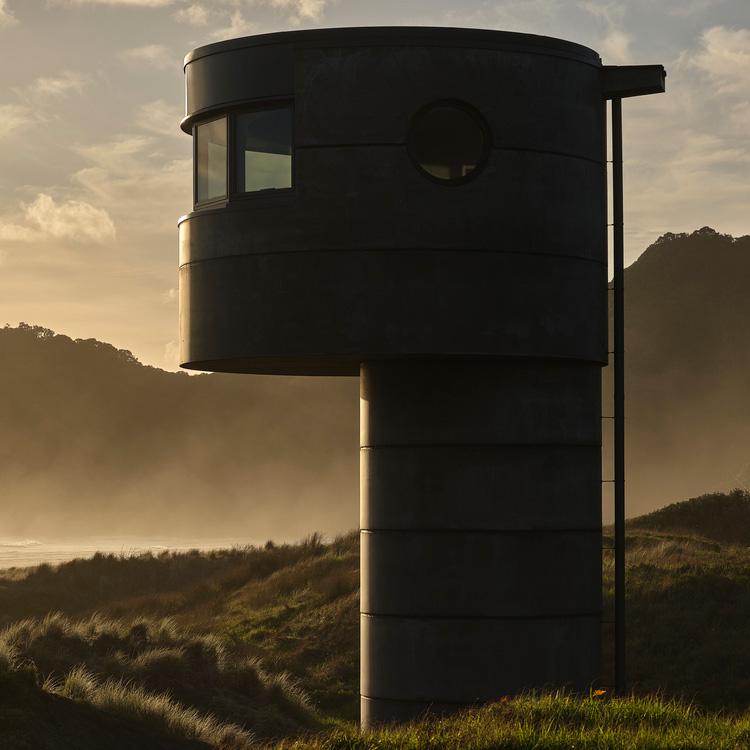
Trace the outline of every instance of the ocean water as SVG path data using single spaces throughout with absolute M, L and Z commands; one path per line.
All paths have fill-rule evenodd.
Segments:
M 150 552 L 157 554 L 166 550 L 177 551 L 222 549 L 264 543 L 259 540 L 247 538 L 184 538 L 162 537 L 96 537 L 74 540 L 57 540 L 0 538 L 0 569 L 35 566 L 42 563 L 55 564 L 78 558 L 89 558 L 98 552 L 129 556 Z

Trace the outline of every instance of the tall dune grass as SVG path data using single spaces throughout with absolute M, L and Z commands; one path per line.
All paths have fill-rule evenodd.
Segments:
M 43 618 L 21 620 L 0 632 L 0 663 L 13 670 L 20 662 L 32 665 L 47 687 L 62 695 L 84 701 L 101 708 L 119 701 L 118 711 L 130 710 L 133 719 L 138 703 L 152 713 L 161 705 L 165 716 L 179 716 L 174 721 L 193 720 L 202 726 L 231 724 L 265 737 L 283 736 L 313 727 L 318 723 L 308 697 L 294 678 L 284 673 L 271 673 L 256 659 L 232 655 L 217 637 L 194 635 L 183 631 L 169 618 L 154 620 L 143 618 L 128 622 L 96 615 L 83 620 L 72 620 L 59 613 L 52 613 Z
M 180 704 L 167 694 L 152 693 L 139 686 L 120 680 L 99 681 L 84 668 L 80 667 L 71 671 L 59 682 L 48 679 L 43 687 L 48 691 L 81 703 L 85 703 L 105 712 L 146 726 L 157 733 L 162 733 L 180 738 L 200 741 L 220 750 L 247 750 L 253 746 L 254 738 L 251 733 L 233 724 L 220 722 L 216 718 Z

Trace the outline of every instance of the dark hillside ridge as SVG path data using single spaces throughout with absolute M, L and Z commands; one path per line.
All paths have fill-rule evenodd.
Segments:
M 357 527 L 358 481 L 358 387 L 356 379 L 270 377 L 235 375 L 190 376 L 143 366 L 129 353 L 94 340 L 71 340 L 39 326 L 0 329 L 0 525 L 4 536 L 47 537 L 126 534 L 240 536 L 257 542 L 269 538 L 300 538 L 315 529 L 331 534 Z M 704 228 L 690 234 L 665 234 L 625 271 L 626 294 L 628 515 L 637 516 L 680 498 L 750 486 L 750 293 L 750 236 L 735 238 Z M 602 413 L 611 414 L 611 405 L 605 400 Z
M 114 536 L 126 534 L 229 536 L 261 541 L 271 537 L 301 538 L 315 528 L 351 528 L 357 524 L 358 384 L 354 379 L 318 379 L 173 373 L 142 365 L 129 353 L 94 340 L 72 340 L 42 327 L 24 325 L 0 330 L 0 474 L 0 525 L 3 537 L 81 537 L 91 534 Z
M 750 236 L 734 238 L 705 227 L 690 234 L 667 234 L 659 238 L 625 272 L 626 338 L 626 411 L 627 515 L 636 516 L 685 497 L 739 488 L 750 489 L 750 295 Z M 605 392 L 609 392 L 609 371 L 605 370 Z M 602 413 L 612 414 L 607 401 Z M 605 464 L 604 476 L 610 476 L 609 464 Z
M 713 493 L 672 504 L 646 515 L 631 519 L 627 525 L 632 529 L 677 532 L 685 532 L 725 544 L 750 546 L 750 493 L 739 489 L 729 493 Z

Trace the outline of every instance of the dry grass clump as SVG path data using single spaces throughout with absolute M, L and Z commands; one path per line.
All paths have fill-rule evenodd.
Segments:
M 218 720 L 252 728 L 257 735 L 268 737 L 284 736 L 315 726 L 317 722 L 306 694 L 288 674 L 270 674 L 257 660 L 232 654 L 214 635 L 199 636 L 183 632 L 169 618 L 152 621 L 142 618 L 131 623 L 95 615 L 84 620 L 73 621 L 58 612 L 42 618 L 18 621 L 0 633 L 0 653 L 33 665 L 39 674 L 47 678 L 47 685 L 69 685 L 60 694 L 65 694 L 78 685 L 101 703 L 104 695 L 130 696 L 135 700 L 145 695 L 168 694 L 186 710 L 204 716 L 213 715 Z
M 84 668 L 80 667 L 71 671 L 59 682 L 49 679 L 45 682 L 44 689 L 75 701 L 87 704 L 103 711 L 148 727 L 156 732 L 180 738 L 201 741 L 219 750 L 246 750 L 254 745 L 253 734 L 236 725 L 219 721 L 215 717 L 182 705 L 166 694 L 151 693 L 139 686 L 120 680 L 99 681 Z

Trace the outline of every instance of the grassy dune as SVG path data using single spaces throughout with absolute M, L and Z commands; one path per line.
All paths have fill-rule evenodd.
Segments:
M 635 696 L 630 700 L 609 700 L 607 694 L 583 699 L 563 695 L 514 698 L 457 717 L 359 736 L 354 723 L 358 708 L 358 542 L 354 533 L 325 544 L 316 535 L 299 544 L 207 553 L 148 555 L 132 558 L 99 555 L 93 559 L 0 574 L 0 609 L 5 627 L 0 632 L 0 746 L 4 748 L 153 748 L 187 747 L 244 748 L 261 744 L 291 748 L 708 748 L 749 747 L 750 658 L 750 550 L 736 542 L 736 525 L 725 521 L 712 540 L 697 536 L 694 519 L 702 513 L 703 497 L 667 513 L 678 532 L 650 522 L 631 524 L 628 536 L 629 671 Z M 611 565 L 605 564 L 605 606 L 612 606 Z M 737 508 L 738 495 L 725 496 L 728 507 Z M 713 513 L 721 515 L 721 502 L 713 498 Z

